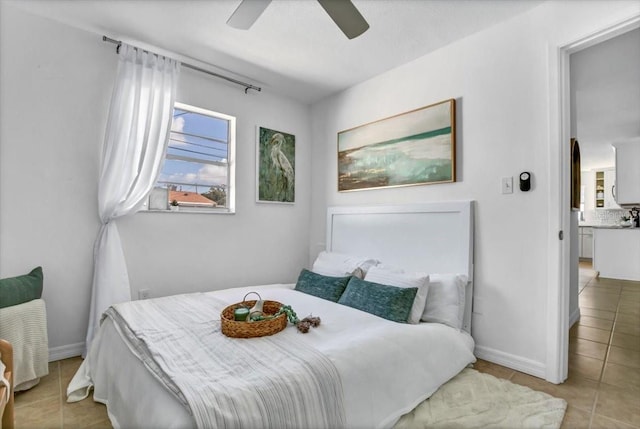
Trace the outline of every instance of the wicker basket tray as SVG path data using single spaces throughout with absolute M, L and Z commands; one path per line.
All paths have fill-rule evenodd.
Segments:
M 268 320 L 250 322 L 234 320 L 234 311 L 240 307 L 253 307 L 257 301 L 245 301 L 228 306 L 221 313 L 221 329 L 223 334 L 229 337 L 240 338 L 251 338 L 272 335 L 281 331 L 286 327 L 288 322 L 287 315 L 283 313 L 275 318 Z M 265 300 L 263 304 L 263 313 L 265 316 L 272 315 L 278 312 L 282 304 L 276 301 Z

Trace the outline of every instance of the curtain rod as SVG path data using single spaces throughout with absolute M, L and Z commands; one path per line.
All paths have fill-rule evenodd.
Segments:
M 213 76 L 219 78 L 223 79 L 241 86 L 245 87 L 245 94 L 250 89 L 260 92 L 262 88 L 255 86 L 251 84 L 234 79 L 230 77 L 226 76 L 213 72 L 207 70 L 191 64 L 183 62 L 181 62 L 182 66 Z M 123 42 L 108 37 L 103 35 L 102 40 L 106 42 L 112 43 L 117 45 L 116 52 L 118 52 L 120 47 Z M 140 49 L 142 48 L 133 47 L 136 49 Z M 149 51 L 143 50 L 145 52 L 149 53 Z M 155 55 L 159 54 L 151 53 Z

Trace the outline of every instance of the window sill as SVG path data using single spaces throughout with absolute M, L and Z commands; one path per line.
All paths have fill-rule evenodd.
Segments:
M 210 214 L 219 215 L 232 215 L 236 212 L 229 209 L 222 209 L 216 210 L 208 209 L 186 208 L 182 208 L 176 211 L 170 210 L 141 210 L 137 213 L 143 213 L 166 214 L 201 214 L 212 215 Z

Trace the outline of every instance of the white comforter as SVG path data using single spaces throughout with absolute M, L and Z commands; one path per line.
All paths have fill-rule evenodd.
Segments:
M 303 336 L 291 325 L 277 336 L 294 336 L 323 353 L 336 367 L 342 383 L 346 424 L 347 428 L 391 427 L 399 417 L 412 409 L 475 359 L 473 355 L 473 341 L 469 335 L 440 324 L 428 324 L 410 325 L 394 323 L 355 309 L 291 290 L 292 285 L 277 285 L 223 290 L 209 293 L 229 304 L 240 301 L 248 291 L 258 290 L 263 299 L 275 300 L 292 306 L 301 318 L 309 314 L 321 317 L 323 323 Z M 185 411 L 180 420 L 176 421 L 177 408 L 174 403 L 172 417 L 153 422 L 150 415 L 125 408 L 132 406 L 140 410 L 157 408 L 160 414 L 171 407 L 160 407 L 157 398 L 145 405 L 139 395 L 134 406 L 123 399 L 134 386 L 123 386 L 115 380 L 122 379 L 122 370 L 130 374 L 129 379 L 153 378 L 104 359 L 106 350 L 118 348 L 99 344 L 104 338 L 114 338 L 112 332 L 97 336 L 93 348 L 103 353 L 91 352 L 70 384 L 68 390 L 70 401 L 82 397 L 87 387 L 95 383 L 95 399 L 108 404 L 109 414 L 117 427 L 150 427 L 163 421 L 162 427 L 194 427 L 194 421 Z M 110 374 L 103 367 L 113 367 Z M 135 362 L 131 366 L 143 367 Z M 154 381 L 146 380 L 147 386 Z M 157 396 L 166 398 L 167 394 Z

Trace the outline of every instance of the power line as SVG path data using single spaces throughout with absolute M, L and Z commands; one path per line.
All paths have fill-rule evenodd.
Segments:
M 218 158 L 222 159 L 222 158 L 216 155 L 202 152 L 190 150 L 188 149 L 180 148 L 173 146 L 169 146 L 169 149 L 192 153 L 202 155 L 213 158 Z
M 197 138 L 209 141 L 211 141 L 224 144 L 228 144 L 229 143 L 225 140 L 217 139 L 213 137 L 207 137 L 200 135 L 196 134 L 192 134 L 184 132 L 171 130 L 171 133 L 179 134 L 183 135 Z
M 173 138 L 170 137 L 169 140 L 175 142 L 183 143 L 184 144 L 196 146 L 205 148 L 210 150 L 214 150 L 222 152 L 226 154 L 228 150 L 224 149 L 218 148 L 211 146 L 196 143 L 185 140 L 181 140 Z

